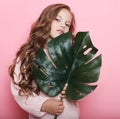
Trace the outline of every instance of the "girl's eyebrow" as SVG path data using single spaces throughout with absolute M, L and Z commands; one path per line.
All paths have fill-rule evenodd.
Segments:
M 62 20 L 62 16 L 58 15 L 57 17 L 61 18 Z M 65 22 L 71 23 L 72 22 L 68 20 L 68 21 Z
M 62 18 L 60 15 L 57 15 L 57 17 L 61 17 Z

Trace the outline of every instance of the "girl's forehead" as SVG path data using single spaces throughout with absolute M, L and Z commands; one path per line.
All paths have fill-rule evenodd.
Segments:
M 67 9 L 61 9 L 57 15 L 58 17 L 67 18 L 65 19 L 70 19 L 71 21 L 72 17 L 71 12 Z

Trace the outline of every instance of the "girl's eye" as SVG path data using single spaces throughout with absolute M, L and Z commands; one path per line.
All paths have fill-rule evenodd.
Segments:
M 59 22 L 62 21 L 58 18 L 54 19 Z
M 70 27 L 70 24 L 66 24 L 67 27 Z

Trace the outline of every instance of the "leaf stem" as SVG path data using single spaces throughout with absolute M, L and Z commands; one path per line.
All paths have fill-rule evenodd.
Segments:
M 68 84 L 69 83 L 66 83 L 63 89 L 64 90 L 66 91 Z M 63 101 L 63 97 L 60 97 L 60 100 Z M 55 114 L 54 119 L 57 119 L 57 115 L 56 116 Z M 61 95 L 62 95 L 62 94 L 61 93 Z
M 57 115 L 56 116 L 55 114 L 54 119 L 57 119 Z

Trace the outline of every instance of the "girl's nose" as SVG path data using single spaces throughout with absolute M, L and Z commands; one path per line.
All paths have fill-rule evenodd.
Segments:
M 61 26 L 64 30 L 65 28 L 65 23 L 61 23 Z

